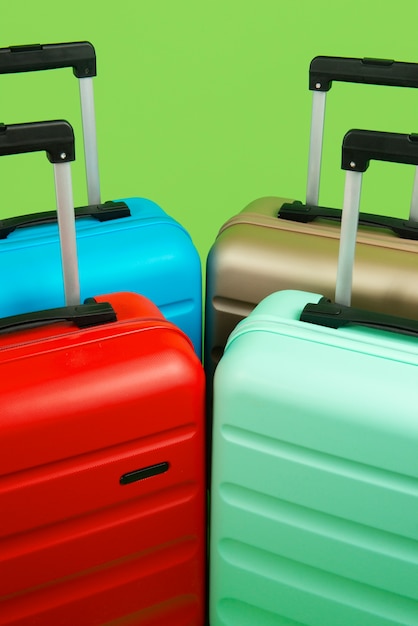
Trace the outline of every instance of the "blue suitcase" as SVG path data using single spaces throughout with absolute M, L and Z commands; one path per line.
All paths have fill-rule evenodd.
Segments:
M 92 79 L 96 74 L 96 57 L 94 48 L 87 42 L 12 47 L 0 49 L 0 73 L 24 72 L 66 67 L 72 67 L 74 73 L 79 79 L 89 206 L 76 208 L 76 230 L 80 279 L 81 299 L 88 297 L 90 293 L 135 292 L 144 295 L 157 305 L 168 320 L 180 327 L 191 338 L 197 354 L 201 356 L 202 293 L 200 257 L 188 232 L 174 219 L 152 201 L 140 197 L 124 198 L 101 204 Z M 0 293 L 0 309 L 5 316 L 62 306 L 64 302 L 61 265 L 56 260 L 59 256 L 59 236 L 55 212 L 44 213 L 10 218 L 0 222 L 0 273 L 8 276 L 8 289 Z
M 418 626 L 418 321 L 356 309 L 350 306 L 351 279 L 362 174 L 371 158 L 418 164 L 418 136 L 350 130 L 343 141 L 343 168 L 347 170 L 335 304 L 317 294 L 299 291 L 281 291 L 268 296 L 233 331 L 215 374 L 210 569 L 210 625 L 215 626 L 261 624 L 265 626 Z

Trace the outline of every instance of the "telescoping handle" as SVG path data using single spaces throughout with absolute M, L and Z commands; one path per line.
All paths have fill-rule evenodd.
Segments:
M 55 44 L 14 46 L 6 48 L 0 48 L 0 74 L 16 73 L 72 67 L 74 75 L 79 79 L 80 96 L 81 106 L 88 195 L 88 201 L 90 205 L 100 205 L 100 186 L 94 101 L 92 77 L 96 76 L 96 58 L 94 46 L 88 41 Z
M 45 151 L 49 160 L 53 163 L 54 169 L 57 208 L 64 282 L 65 299 L 67 305 L 76 305 L 80 303 L 80 292 L 77 257 L 74 210 L 70 162 L 75 160 L 74 135 L 73 130 L 70 124 L 63 120 L 50 121 L 8 125 L 0 124 L 0 156 L 40 151 Z
M 309 89 L 313 92 L 312 105 L 312 114 L 310 140 L 306 200 L 306 205 L 318 205 L 319 199 L 319 189 L 321 168 L 326 94 L 331 88 L 333 81 L 418 88 L 418 63 L 409 63 L 383 59 L 318 56 L 311 61 L 309 73 Z M 413 221 L 418 221 L 418 175 L 416 171 L 414 186 L 413 199 L 411 204 L 410 217 Z
M 350 130 L 344 137 L 342 147 L 342 169 L 346 170 L 346 176 L 341 226 L 341 231 L 335 297 L 336 303 L 348 306 L 351 302 L 352 280 L 359 212 L 362 176 L 368 167 L 370 160 L 376 160 L 418 165 L 418 134 L 403 134 L 362 130 Z

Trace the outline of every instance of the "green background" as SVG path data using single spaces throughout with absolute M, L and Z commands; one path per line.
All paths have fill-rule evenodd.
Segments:
M 418 21 L 418 1 L 412 0 L 384 3 L 379 0 L 345 3 L 334 0 L 299 1 L 267 0 L 248 1 L 236 0 L 122 0 L 118 2 L 30 0 L 15 0 L 2 7 L 1 46 L 65 41 L 90 40 L 97 51 L 98 75 L 94 82 L 102 194 L 102 200 L 140 195 L 154 200 L 190 231 L 203 262 L 221 224 L 258 196 L 275 195 L 304 199 L 312 96 L 307 87 L 309 61 L 316 55 L 366 56 L 418 62 L 418 43 L 415 32 Z M 340 143 L 345 132 L 352 127 L 418 133 L 418 90 L 341 84 L 334 84 L 327 101 L 323 173 L 320 202 L 341 207 L 344 181 L 340 166 Z M 77 80 L 68 69 L 0 77 L 0 121 L 7 123 L 56 118 L 68 119 L 76 130 L 78 160 L 72 165 L 75 204 L 86 204 L 86 195 Z M 43 155 L 37 154 L 0 159 L 2 217 L 50 208 L 55 204 L 51 168 Z M 368 170 L 363 184 L 362 211 L 407 216 L 413 179 L 413 167 L 376 163 Z

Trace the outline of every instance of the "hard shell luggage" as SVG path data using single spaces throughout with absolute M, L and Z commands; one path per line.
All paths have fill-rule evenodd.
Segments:
M 334 290 L 338 253 L 340 210 L 318 206 L 326 93 L 334 80 L 416 88 L 418 84 L 418 64 L 332 57 L 317 57 L 310 63 L 309 86 L 313 94 L 312 115 L 306 203 L 295 202 L 289 198 L 266 197 L 254 201 L 223 225 L 208 255 L 206 270 L 205 366 L 210 404 L 213 374 L 229 335 L 237 324 L 267 295 L 280 289 L 296 289 L 319 292 L 331 297 Z M 353 286 L 353 301 L 357 306 L 409 317 L 411 304 L 418 304 L 418 291 L 414 287 L 418 279 L 418 185 L 416 176 L 412 198 L 409 221 L 362 213 L 363 224 L 359 230 Z
M 177 326 L 165 319 L 151 300 L 134 293 L 119 293 L 78 302 L 78 283 L 69 161 L 73 158 L 73 134 L 70 125 L 61 121 L 0 127 L 0 154 L 45 149 L 54 163 L 67 306 L 0 319 L 0 623 L 4 626 L 85 626 L 126 624 L 194 626 L 204 624 L 206 539 L 204 467 L 204 372 L 190 340 Z M 7 290 L 8 278 L 3 273 L 3 291 Z
M 215 374 L 210 573 L 210 626 L 241 624 L 325 626 L 418 626 L 418 422 L 417 418 L 418 321 L 349 307 L 361 175 L 370 158 L 418 163 L 418 137 L 362 131 L 350 131 L 343 142 L 343 166 L 347 171 L 335 304 L 318 294 L 287 290 L 268 295 L 233 331 Z
M 69 43 L 0 48 L 0 73 L 24 72 L 58 68 L 73 67 L 74 74 L 79 78 L 89 206 L 76 208 L 81 297 L 86 298 L 92 293 L 111 293 L 117 291 L 128 291 L 143 294 L 154 302 L 168 319 L 178 325 L 192 340 L 197 354 L 201 356 L 202 328 L 202 295 L 200 258 L 189 234 L 181 225 L 152 201 L 141 197 L 122 198 L 101 204 L 93 89 L 93 78 L 96 74 L 96 54 L 90 42 L 73 42 Z M 58 259 L 59 240 L 57 225 L 51 221 L 55 220 L 55 212 L 47 212 L 10 218 L 0 222 L 0 272 L 10 277 L 9 289 L 0 295 L 0 309 L 5 316 L 63 305 L 64 297 Z

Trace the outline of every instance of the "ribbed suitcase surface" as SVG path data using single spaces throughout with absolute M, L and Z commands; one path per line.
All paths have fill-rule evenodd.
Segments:
M 110 293 L 124 291 L 139 293 L 146 296 L 157 305 L 168 319 L 177 325 L 190 337 L 199 356 L 201 352 L 202 299 L 201 294 L 201 266 L 199 256 L 190 236 L 183 227 L 152 201 L 142 198 L 128 198 L 124 200 L 131 215 L 102 222 L 93 217 L 81 217 L 76 221 L 77 243 L 81 297 L 86 298 L 95 293 Z M 59 249 L 59 236 L 57 224 L 44 224 L 18 228 L 0 240 L 0 271 L 8 275 L 8 288 L 0 293 L 0 310 L 4 316 L 57 307 L 64 305 L 64 294 Z
M 204 417 L 204 372 L 188 338 L 162 316 L 152 303 L 136 294 L 120 294 L 96 299 L 112 303 L 118 321 L 79 330 L 67 321 L 0 334 L 0 581 L 0 623 L 5 626 L 127 624 L 202 625 L 204 620 L 205 550 Z
M 418 625 L 418 528 L 417 524 L 418 470 L 418 422 L 416 418 L 418 357 L 417 338 L 364 328 L 331 329 L 298 320 L 306 303 L 319 301 L 320 295 L 289 291 L 270 295 L 234 330 L 215 375 L 215 390 L 211 530 L 210 626 L 240 624 L 332 626 L 395 626 Z

